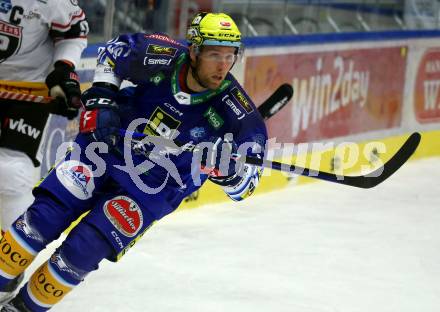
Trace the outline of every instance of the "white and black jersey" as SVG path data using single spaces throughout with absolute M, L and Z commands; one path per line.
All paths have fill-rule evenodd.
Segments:
M 0 80 L 43 82 L 50 71 L 54 62 L 61 59 L 67 60 L 75 65 L 79 62 L 81 54 L 87 43 L 86 37 L 89 29 L 84 12 L 79 6 L 77 0 L 0 0 Z
M 65 60 L 76 66 L 79 62 L 81 54 L 87 44 L 88 26 L 84 11 L 80 7 L 77 0 L 0 0 L 0 90 L 10 90 L 21 93 L 28 93 L 48 96 L 48 91 L 44 82 L 49 72 L 53 71 L 53 64 L 59 60 Z M 1 103 L 0 114 L 0 147 L 22 152 L 31 158 L 37 167 L 41 161 L 41 147 L 49 114 L 37 105 L 18 105 L 12 100 L 0 99 Z

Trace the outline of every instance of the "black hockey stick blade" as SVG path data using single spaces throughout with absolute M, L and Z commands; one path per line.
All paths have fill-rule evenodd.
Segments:
M 421 140 L 421 136 L 418 132 L 414 132 L 410 136 L 396 153 L 392 157 L 392 158 L 379 168 L 365 175 L 351 176 L 335 175 L 337 174 L 304 168 L 297 166 L 264 160 L 254 157 L 246 157 L 245 162 L 251 164 L 291 173 L 307 176 L 318 179 L 341 184 L 365 189 L 374 187 L 386 180 L 400 168 L 411 156 L 417 148 Z
M 273 94 L 258 107 L 258 110 L 265 121 L 275 114 L 289 102 L 293 95 L 293 87 L 289 84 L 285 83 L 276 89 Z

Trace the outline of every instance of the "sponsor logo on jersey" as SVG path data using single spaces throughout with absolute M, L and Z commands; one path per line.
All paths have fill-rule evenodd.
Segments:
M 33 138 L 36 139 L 40 136 L 41 132 L 41 131 L 35 128 L 30 125 L 25 123 L 24 119 L 22 118 L 19 120 L 15 120 L 11 118 L 7 119 L 6 118 L 5 126 L 8 126 L 9 129 L 20 133 Z
M 28 284 L 28 290 L 31 297 L 45 307 L 50 307 L 55 304 L 59 302 L 68 292 L 70 292 L 75 285 L 69 283 L 63 279 L 60 275 L 56 274 L 53 267 L 51 262 L 45 262 L 31 277 Z
M 0 0 L 0 12 L 3 13 L 7 13 L 12 9 L 12 5 L 10 0 Z
M 205 111 L 204 116 L 205 117 L 207 118 L 209 123 L 213 128 L 217 130 L 222 126 L 224 122 L 223 120 L 213 107 L 209 107 L 208 110 Z
M 136 202 L 130 198 L 125 196 L 118 196 L 114 198 L 105 202 L 104 207 L 104 212 L 106 216 L 109 220 L 115 227 L 122 234 L 127 237 L 132 237 L 136 236 L 141 229 L 143 225 L 143 216 L 142 212 L 140 208 Z
M 58 268 L 59 271 L 68 273 L 69 275 L 73 276 L 78 280 L 82 280 L 85 276 L 80 275 L 77 271 L 71 268 L 64 260 L 61 256 L 59 252 L 54 253 L 50 258 L 50 263 Z
M 171 139 L 176 130 L 179 126 L 181 122 L 177 120 L 163 110 L 158 106 L 150 117 L 148 122 L 143 132 L 144 134 L 159 136 Z
M 183 116 L 183 113 L 179 110 L 169 103 L 164 103 L 164 106 L 168 108 L 174 113 L 180 116 Z
M 145 38 L 148 38 L 155 39 L 167 42 L 181 46 L 183 46 L 182 44 L 171 38 L 165 35 L 157 34 L 152 34 L 148 35 L 145 35 Z
M 172 60 L 173 59 L 158 59 L 145 57 L 144 60 L 144 65 L 164 65 L 169 66 Z
M 169 56 L 174 57 L 177 51 L 177 49 L 175 48 L 162 46 L 154 44 L 149 44 L 147 48 L 147 54 L 160 55 L 165 55 Z
M 189 94 L 182 91 L 175 94 L 174 93 L 174 97 L 179 104 L 182 104 L 187 105 L 191 104 L 191 96 Z
M 150 82 L 154 83 L 156 86 L 160 84 L 165 77 L 163 73 L 161 72 L 159 72 L 159 73 L 155 75 L 150 78 Z
M 110 66 L 106 66 L 103 68 L 103 72 L 106 73 L 113 73 L 113 68 Z M 114 65 L 113 66 L 114 68 Z
M 32 227 L 29 224 L 26 214 L 23 214 L 15 223 L 15 229 L 22 232 L 25 236 L 27 238 L 43 243 L 44 239 L 39 232 L 34 231 Z
M 93 174 L 89 167 L 79 161 L 69 160 L 59 165 L 56 170 L 56 175 L 58 179 L 67 190 L 78 199 L 85 200 L 91 198 L 95 187 Z
M 0 20 L 0 63 L 18 51 L 21 45 L 22 35 L 22 27 L 10 24 Z
M 26 268 L 30 265 L 32 261 L 35 257 L 36 252 L 31 249 L 30 247 L 23 243 L 23 239 L 13 229 L 6 232 L 0 239 L 0 270 L 2 276 L 16 276 L 22 272 Z
M 233 96 L 237 101 L 245 110 L 247 113 L 251 113 L 253 110 L 253 109 L 249 101 L 245 95 L 236 87 L 234 87 L 231 91 L 231 92 Z
M 30 20 L 34 18 L 39 19 L 41 18 L 41 14 L 37 11 L 36 10 L 34 11 L 29 11 L 28 14 L 24 13 L 23 13 L 22 17 L 25 19 Z
M 235 114 L 238 118 L 236 119 L 241 120 L 246 114 L 240 110 L 234 102 L 230 99 L 228 95 L 225 95 L 222 99 L 226 104 Z
M 120 249 L 123 249 L 124 247 L 124 245 L 121 239 L 117 233 L 115 232 L 117 231 L 111 231 L 111 235 L 114 239 L 118 245 Z
M 195 127 L 190 130 L 190 136 L 195 139 L 198 140 L 202 138 L 206 135 L 206 131 L 205 128 L 201 127 Z

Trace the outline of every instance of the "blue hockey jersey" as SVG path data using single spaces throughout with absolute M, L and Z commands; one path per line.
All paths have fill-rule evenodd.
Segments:
M 94 81 L 110 83 L 119 87 L 124 80 L 132 82 L 135 86 L 121 89 L 117 95 L 122 127 L 129 132 L 143 133 L 149 137 L 164 139 L 168 147 L 159 144 L 138 144 L 134 138 L 121 139 L 116 149 L 119 154 L 112 158 L 106 159 L 108 175 L 140 202 L 159 203 L 150 205 L 151 212 L 157 220 L 176 209 L 183 199 L 198 189 L 206 180 L 208 176 L 201 172 L 197 157 L 191 151 L 212 139 L 230 134 L 239 147 L 239 154 L 263 157 L 267 134 L 264 123 L 255 106 L 236 80 L 229 74 L 218 89 L 190 94 L 182 90 L 182 79 L 189 67 L 189 52 L 187 47 L 162 34 L 137 34 L 120 36 L 108 42 L 105 48 L 100 50 Z M 262 170 L 256 166 L 246 165 L 240 182 L 235 185 L 222 187 L 229 197 L 235 200 L 240 200 L 252 194 L 258 184 Z M 95 186 L 100 185 L 95 180 Z

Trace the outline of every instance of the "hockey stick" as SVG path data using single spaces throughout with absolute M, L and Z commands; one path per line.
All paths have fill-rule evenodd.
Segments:
M 270 118 L 285 106 L 289 102 L 293 95 L 293 89 L 291 85 L 285 83 L 278 87 L 271 96 L 264 101 L 258 108 L 259 113 L 260 113 L 264 120 L 266 120 Z
M 369 173 L 364 175 L 350 176 L 340 175 L 302 167 L 292 164 L 288 164 L 250 156 L 246 156 L 234 155 L 235 160 L 241 160 L 248 164 L 259 166 L 276 170 L 310 177 L 336 183 L 365 189 L 374 187 L 383 182 L 398 170 L 411 156 L 417 148 L 421 139 L 421 135 L 417 132 L 413 132 L 401 147 L 384 165 Z M 134 139 L 141 139 L 140 143 L 144 143 L 149 142 L 171 148 L 178 146 L 173 141 L 158 137 L 151 137 L 141 133 L 133 133 L 120 129 L 121 136 L 129 135 Z M 184 146 L 177 149 L 180 151 L 189 152 L 195 152 L 199 151 L 197 148 L 187 149 Z
M 261 114 L 264 120 L 269 119 L 289 102 L 293 95 L 293 89 L 291 85 L 285 83 L 280 86 L 272 93 L 270 97 L 265 100 L 258 108 L 259 113 Z M 0 99 L 5 99 L 12 100 L 35 103 L 44 104 L 52 104 L 56 103 L 57 99 L 52 97 L 46 96 L 40 96 L 29 94 L 20 93 L 8 91 L 0 91 Z
M 246 156 L 245 163 L 246 163 L 269 168 L 285 172 L 293 173 L 318 179 L 341 184 L 365 189 L 374 187 L 386 180 L 400 168 L 411 156 L 417 148 L 421 139 L 421 135 L 417 132 L 413 132 L 396 153 L 382 166 L 371 172 L 365 175 L 349 176 L 335 174 L 292 165 Z
M 19 101 L 37 103 L 44 104 L 48 104 L 52 103 L 55 99 L 51 97 L 47 96 L 40 96 L 31 94 L 21 93 L 9 91 L 0 91 L 0 99 L 14 100 Z
M 46 96 L 37 95 L 7 91 L 0 91 L 0 99 L 10 100 L 17 101 L 12 105 L 18 105 L 22 104 L 24 105 L 32 103 L 38 104 L 42 104 L 42 107 L 49 113 L 58 113 L 59 109 L 59 105 L 65 101 L 62 98 Z M 82 105 L 81 101 L 79 97 L 73 97 L 72 102 L 75 107 L 80 108 Z

